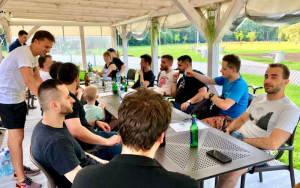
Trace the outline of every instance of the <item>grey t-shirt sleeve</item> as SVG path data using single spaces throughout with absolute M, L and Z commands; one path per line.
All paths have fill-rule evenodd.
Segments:
M 299 110 L 295 107 L 291 107 L 293 108 L 288 108 L 282 111 L 278 118 L 277 123 L 275 127 L 275 128 L 283 130 L 288 132 L 292 134 L 298 122 L 299 118 Z

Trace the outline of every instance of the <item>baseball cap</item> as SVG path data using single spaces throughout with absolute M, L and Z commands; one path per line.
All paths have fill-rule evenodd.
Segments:
M 110 52 L 114 52 L 116 51 L 112 48 L 108 48 L 110 49 L 108 49 L 106 50 Z

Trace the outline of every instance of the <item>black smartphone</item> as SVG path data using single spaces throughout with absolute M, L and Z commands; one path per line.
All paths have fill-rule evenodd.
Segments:
M 212 157 L 223 163 L 231 162 L 232 160 L 231 158 L 224 154 L 223 154 L 220 152 L 216 150 L 212 150 L 205 152 Z

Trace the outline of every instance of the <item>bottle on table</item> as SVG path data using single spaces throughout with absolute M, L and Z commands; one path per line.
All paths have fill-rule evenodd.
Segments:
M 113 82 L 112 88 L 113 94 L 117 95 L 118 93 L 118 87 L 116 81 L 116 79 L 114 79 L 114 84 Z
M 107 81 L 107 70 L 105 66 L 104 69 L 104 81 Z
M 127 83 L 125 77 L 125 75 L 123 81 L 124 92 L 127 92 Z
M 86 72 L 84 77 L 85 85 L 86 86 L 90 86 L 90 80 L 87 72 Z
M 192 124 L 190 128 L 190 146 L 193 147 L 197 147 L 198 145 L 198 127 L 196 121 L 197 121 L 196 116 L 197 115 L 192 115 Z
M 140 87 L 143 87 L 143 82 L 141 82 Z
M 4 165 L 5 157 L 5 153 L 2 151 L 0 151 L 0 177 L 4 176 L 5 174 Z
M 120 104 L 121 104 L 123 97 L 123 95 L 124 91 L 122 85 L 119 92 L 119 100 Z
M 121 75 L 118 69 L 116 76 L 117 81 L 117 85 L 120 86 L 121 84 Z
M 13 173 L 14 172 L 14 168 L 11 160 L 9 151 L 6 151 L 5 158 L 5 162 L 7 166 L 7 175 L 9 175 Z

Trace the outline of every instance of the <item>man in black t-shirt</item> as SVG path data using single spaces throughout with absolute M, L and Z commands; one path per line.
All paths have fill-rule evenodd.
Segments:
M 141 64 L 141 70 L 138 72 L 139 76 L 138 80 L 130 87 L 134 89 L 135 89 L 141 86 L 141 83 L 143 83 L 143 86 L 146 87 L 153 87 L 154 85 L 154 80 L 155 78 L 153 72 L 150 68 L 152 60 L 151 56 L 147 54 L 143 54 L 145 55 L 140 56 L 141 60 L 140 66 Z
M 179 73 L 174 73 L 173 78 L 173 83 L 171 87 L 171 97 L 175 97 L 175 101 L 176 102 L 172 101 L 174 108 L 176 108 L 190 115 L 196 103 L 203 99 L 204 94 L 208 91 L 208 86 L 197 79 L 193 77 L 193 75 L 186 74 L 186 70 L 188 69 L 192 69 L 192 60 L 190 56 L 186 55 L 185 55 L 178 58 L 178 67 Z M 177 80 L 179 76 L 179 74 L 183 74 L 183 77 L 177 82 Z M 196 70 L 192 70 L 198 73 L 202 74 L 204 74 L 199 71 Z
M 44 117 L 34 128 L 31 140 L 31 150 L 34 157 L 37 161 L 45 167 L 53 178 L 58 188 L 70 188 L 77 173 L 85 166 L 94 165 L 101 163 L 107 163 L 107 162 L 84 152 L 78 143 L 70 133 L 64 123 L 65 115 L 72 113 L 72 105 L 75 101 L 69 94 L 69 92 L 62 82 L 57 79 L 50 79 L 41 84 L 38 89 L 38 100 L 44 112 Z
M 110 132 L 110 128 L 109 125 L 103 122 L 95 120 L 91 121 L 87 121 L 85 117 L 85 112 L 82 104 L 74 94 L 76 89 L 78 89 L 80 81 L 79 80 L 79 71 L 76 65 L 72 63 L 64 63 L 59 67 L 58 72 L 58 77 L 65 85 L 69 89 L 70 95 L 75 101 L 73 105 L 73 112 L 65 116 L 65 121 L 64 121 L 67 127 L 70 132 L 76 139 L 84 151 L 100 146 L 109 146 L 110 151 L 113 157 L 114 156 L 121 153 L 121 137 L 115 132 Z M 101 150 L 100 157 L 107 160 L 107 149 L 103 149 L 105 150 Z M 94 127 L 100 127 L 103 131 L 94 132 Z
M 118 69 L 121 75 L 125 70 L 126 66 L 120 59 L 116 57 L 116 51 L 112 48 L 110 48 L 106 51 L 109 51 L 111 54 L 113 58 L 113 63 L 115 63 L 118 68 Z
M 123 141 L 122 153 L 113 159 L 106 165 L 97 165 L 84 168 L 79 172 L 74 181 L 72 188 L 81 188 L 85 187 L 90 188 L 137 188 L 141 187 L 146 188 L 197 188 L 197 182 L 188 176 L 173 172 L 169 172 L 159 165 L 153 158 L 157 150 L 164 139 L 165 133 L 171 121 L 171 117 L 173 109 L 171 104 L 165 100 L 162 95 L 151 90 L 142 87 L 137 89 L 137 92 L 125 96 L 118 110 L 119 132 Z

